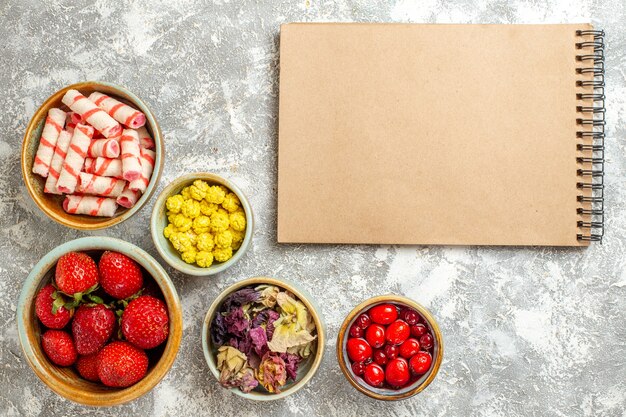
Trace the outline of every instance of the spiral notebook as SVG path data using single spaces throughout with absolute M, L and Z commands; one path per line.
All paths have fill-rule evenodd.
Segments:
M 278 185 L 278 241 L 285 243 L 337 243 L 584 246 L 603 237 L 604 48 L 603 33 L 588 24 L 536 25 L 296 24 L 281 26 Z

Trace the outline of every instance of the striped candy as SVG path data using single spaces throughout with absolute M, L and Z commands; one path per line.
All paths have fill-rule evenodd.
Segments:
M 150 180 L 154 167 L 156 153 L 148 149 L 141 148 L 141 152 L 142 174 L 140 178 L 133 181 L 129 183 L 129 189 L 133 191 L 145 192 Z
M 142 173 L 141 158 L 138 135 L 136 131 L 132 129 L 124 129 L 123 133 L 120 139 L 121 150 L 122 170 L 123 178 L 128 181 L 133 181 L 140 178 Z
M 74 214 L 82 214 L 91 216 L 114 217 L 117 207 L 116 199 L 103 197 L 89 196 L 67 195 L 63 203 L 63 208 L 67 213 Z
M 142 148 L 151 149 L 155 149 L 155 145 L 154 141 L 147 130 L 145 126 L 143 126 L 137 129 L 136 129 L 140 141 L 140 145 Z
M 127 208 L 132 208 L 137 202 L 141 196 L 141 192 L 137 191 L 133 191 L 129 189 L 127 185 L 115 202 L 121 206 Z
M 65 160 L 64 160 L 57 184 L 58 191 L 70 194 L 74 192 L 78 181 L 78 176 L 83 166 L 86 155 L 90 144 L 94 129 L 89 125 L 78 124 L 75 129 L 73 134 Z
M 70 108 L 73 112 L 77 113 L 88 123 L 103 134 L 107 138 L 114 138 L 120 135 L 122 128 L 120 124 L 103 110 L 97 106 L 78 91 L 72 89 L 67 91 L 62 100 L 62 102 Z
M 120 123 L 130 128 L 138 128 L 144 126 L 146 119 L 145 115 L 141 112 L 117 100 L 99 92 L 94 92 L 88 97 L 92 102 L 107 112 L 112 117 Z
M 44 186 L 44 193 L 61 194 L 57 189 L 56 185 L 59 177 L 60 172 L 68 150 L 72 136 L 72 134 L 67 131 L 63 130 L 59 135 L 54 152 L 54 154 L 49 169 L 49 173 Z
M 97 158 L 86 158 L 85 162 L 84 171 L 88 173 L 93 174 L 100 176 L 113 177 L 117 178 L 122 179 L 122 163 L 120 159 L 110 159 L 99 157 Z
M 99 176 L 83 172 L 79 173 L 79 182 L 75 190 L 79 193 L 109 197 L 117 198 L 122 192 L 126 185 L 126 181 L 114 178 Z
M 32 172 L 46 178 L 49 172 L 50 164 L 53 157 L 58 137 L 64 126 L 67 117 L 65 112 L 57 108 L 53 108 L 49 110 L 41 135 L 40 141 L 33 164 Z
M 111 158 L 117 158 L 120 153 L 120 146 L 117 140 L 111 139 L 95 139 L 91 141 L 88 151 L 88 156 L 92 158 L 100 157 Z

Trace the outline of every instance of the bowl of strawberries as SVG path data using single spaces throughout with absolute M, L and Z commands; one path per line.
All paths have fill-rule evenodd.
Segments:
M 17 311 L 18 332 L 21 345 L 28 363 L 41 380 L 59 395 L 82 404 L 94 406 L 111 406 L 131 401 L 150 391 L 166 374 L 172 366 L 178 351 L 182 335 L 182 312 L 178 295 L 165 270 L 145 251 L 125 241 L 107 237 L 86 237 L 62 244 L 45 255 L 33 269 L 26 280 L 20 296 Z
M 443 340 L 440 329 L 431 313 L 424 307 L 408 298 L 394 295 L 386 295 L 368 299 L 353 309 L 343 322 L 337 341 L 337 355 L 341 369 L 348 381 L 358 390 L 368 396 L 380 400 L 399 400 L 411 397 L 425 389 L 433 380 L 437 374 L 443 357 Z

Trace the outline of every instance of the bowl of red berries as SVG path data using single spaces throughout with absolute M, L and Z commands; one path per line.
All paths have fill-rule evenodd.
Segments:
M 140 248 L 122 240 L 105 237 L 86 237 L 62 244 L 45 255 L 33 269 L 26 280 L 19 299 L 17 311 L 18 335 L 27 361 L 38 377 L 56 393 L 78 403 L 94 406 L 111 406 L 131 401 L 150 391 L 166 374 L 172 366 L 180 344 L 182 333 L 182 313 L 177 293 L 167 273 L 154 258 Z
M 339 333 L 337 343 L 337 355 L 342 371 L 350 383 L 358 390 L 368 396 L 380 400 L 398 400 L 408 398 L 422 391 L 432 382 L 438 372 L 443 356 L 443 341 L 440 329 L 431 313 L 421 305 L 405 297 L 389 295 L 368 299 L 353 309 L 344 321 Z

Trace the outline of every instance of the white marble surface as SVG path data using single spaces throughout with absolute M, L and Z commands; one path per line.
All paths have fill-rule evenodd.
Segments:
M 168 416 L 218 415 L 308 416 L 385 415 L 625 416 L 626 400 L 626 217 L 624 184 L 626 173 L 623 138 L 626 133 L 626 5 L 623 0 L 593 1 L 559 0 L 538 1 L 350 0 L 326 1 L 251 0 L 67 1 L 0 0 L 0 257 L 0 415 L 145 415 Z M 586 22 L 590 20 L 607 31 L 607 231 L 604 244 L 587 249 L 358 246 L 278 246 L 275 242 L 278 40 L 279 24 L 294 21 L 336 21 L 498 23 Z M 15 312 L 20 286 L 33 265 L 55 245 L 88 234 L 66 229 L 47 219 L 30 200 L 20 178 L 19 151 L 25 126 L 39 104 L 59 87 L 86 79 L 100 79 L 125 85 L 147 102 L 159 120 L 167 142 L 166 165 L 159 188 L 184 172 L 210 170 L 231 177 L 249 196 L 258 220 L 252 249 L 237 266 L 219 276 L 207 279 L 189 278 L 168 268 L 181 296 L 184 309 L 184 338 L 177 361 L 168 376 L 148 395 L 123 407 L 97 410 L 79 406 L 58 397 L 43 385 L 25 363 L 17 338 Z M 320 372 L 303 391 L 283 401 L 266 404 L 247 402 L 222 389 L 209 373 L 200 348 L 201 321 L 212 299 L 225 287 L 242 278 L 265 274 L 296 281 L 320 300 L 330 336 Z M 446 353 L 440 375 L 425 392 L 409 400 L 390 404 L 367 399 L 351 388 L 338 368 L 334 351 L 337 329 L 348 310 L 367 297 L 390 292 L 405 294 L 427 305 L 439 319 L 446 341 Z M 148 219 L 154 198 L 139 214 L 122 225 L 90 235 L 110 235 L 133 242 L 157 256 L 148 232 Z

